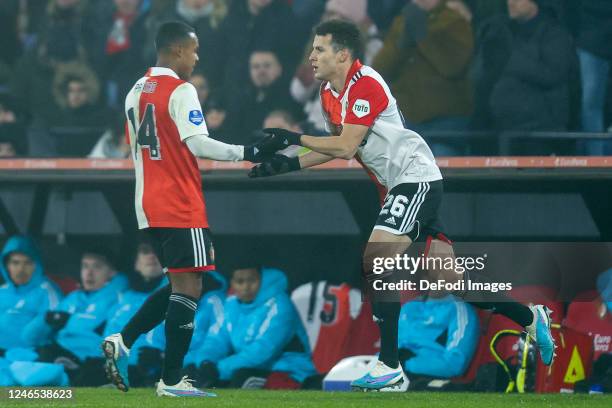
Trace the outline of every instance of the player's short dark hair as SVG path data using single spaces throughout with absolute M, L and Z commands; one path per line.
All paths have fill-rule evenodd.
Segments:
M 162 24 L 158 29 L 155 40 L 155 45 L 157 52 L 167 49 L 173 45 L 184 41 L 189 38 L 191 33 L 195 33 L 194 28 L 182 22 L 176 21 L 170 21 Z
M 248 263 L 244 262 L 246 263 L 241 263 L 240 266 L 234 266 L 231 273 L 232 277 L 233 277 L 235 273 L 239 270 L 254 270 L 259 277 L 261 278 L 262 274 L 262 266 L 258 264 L 254 263 Z
M 363 42 L 359 28 L 353 23 L 345 20 L 333 19 L 321 23 L 316 26 L 314 30 L 315 35 L 324 36 L 330 34 L 332 38 L 331 42 L 334 49 L 336 51 L 343 49 L 348 49 L 354 59 L 361 58 L 363 51 Z

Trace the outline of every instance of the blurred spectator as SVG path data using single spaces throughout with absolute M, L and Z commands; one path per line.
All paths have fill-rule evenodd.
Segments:
M 84 56 L 85 48 L 83 41 L 83 16 L 87 1 L 83 0 L 50 0 L 47 4 L 46 12 L 38 27 L 39 31 L 39 43 L 43 39 L 47 39 L 46 44 L 49 55 L 56 56 L 58 60 L 65 61 L 73 60 L 79 56 Z
M 302 133 L 303 131 L 299 124 L 291 113 L 287 111 L 281 110 L 274 110 L 267 115 L 263 123 L 262 128 L 281 128 L 289 130 L 298 133 Z
M 333 19 L 344 19 L 352 22 L 356 24 L 360 27 L 363 38 L 365 40 L 364 55 L 360 57 L 366 65 L 370 65 L 372 61 L 383 46 L 383 42 L 379 35 L 376 25 L 372 22 L 367 14 L 367 0 L 328 0 L 325 6 L 325 12 L 320 21 L 325 21 Z M 312 40 L 307 46 L 307 56 L 312 50 Z
M 121 294 L 118 304 L 111 309 L 108 315 L 108 322 L 105 327 L 103 337 L 116 333 L 119 333 L 144 302 L 151 293 L 168 284 L 161 265 L 150 244 L 142 242 L 138 247 L 134 267 L 135 273 L 129 275 L 129 288 Z M 162 360 L 161 354 L 165 345 L 165 341 L 163 324 L 161 324 L 137 340 L 130 349 L 129 368 L 130 386 L 152 386 L 159 378 Z
M 17 151 L 15 142 L 13 137 L 9 134 L 8 129 L 4 126 L 0 125 L 0 158 L 12 158 L 17 156 Z
M 508 10 L 507 5 L 507 0 L 464 0 L 464 4 L 468 7 L 471 17 L 470 19 L 475 30 L 479 29 L 482 22 L 494 16 L 507 15 Z
M 135 81 L 144 74 L 147 64 L 144 58 L 143 46 L 146 41 L 146 34 L 145 23 L 147 15 L 147 3 L 140 0 L 114 0 L 112 8 L 94 9 L 89 13 L 86 19 L 86 38 L 90 62 L 103 82 L 105 95 L 109 106 L 122 110 L 125 96 Z
M 581 20 L 577 40 L 578 52 L 582 82 L 582 94 L 581 127 L 584 132 L 604 132 L 606 127 L 604 109 L 606 101 L 607 86 L 612 58 L 612 2 L 605 0 L 589 0 L 581 2 Z M 587 144 L 587 154 L 612 154 L 612 142 L 592 141 Z
M 283 74 L 283 68 L 276 54 L 269 50 L 256 50 L 250 56 L 249 65 L 251 82 L 239 96 L 231 102 L 229 109 L 230 116 L 228 119 L 234 129 L 230 138 L 223 141 L 235 144 L 248 144 L 253 135 L 254 131 L 258 130 L 267 114 L 273 110 L 279 109 L 287 110 L 296 115 L 301 114 L 301 108 L 289 95 L 288 85 Z
M 198 95 L 198 99 L 204 111 L 206 105 L 208 102 L 210 94 L 210 88 L 209 81 L 205 75 L 198 71 L 193 73 L 189 80 L 189 81 L 196 89 Z
M 58 117 L 60 107 L 54 103 L 52 86 L 57 68 L 65 63 L 78 61 L 85 62 L 85 50 L 81 35 L 81 2 L 77 0 L 51 0 L 49 4 L 36 46 L 24 54 L 16 63 L 10 89 L 19 106 L 31 116 L 35 126 L 45 128 L 52 119 Z
M 476 76 L 476 94 L 477 106 L 474 126 L 478 129 L 541 131 L 567 130 L 569 124 L 570 114 L 570 89 L 573 67 L 575 67 L 575 53 L 571 37 L 554 16 L 544 12 L 540 5 L 545 0 L 508 0 L 509 18 L 504 16 L 494 17 L 483 23 L 477 40 L 480 46 Z
M 371 65 L 388 81 L 409 128 L 425 133 L 432 131 L 456 131 L 466 129 L 472 109 L 471 86 L 468 76 L 468 70 L 473 50 L 473 41 L 470 23 L 444 0 L 413 0 L 405 5 L 400 15 L 396 17 L 390 30 L 385 39 L 384 46 Z M 461 148 L 446 144 L 429 142 L 435 155 L 452 155 L 462 153 Z
M 612 314 L 612 267 L 602 273 L 597 279 L 597 289 L 603 302 L 606 306 L 607 310 Z M 605 311 L 601 314 L 605 316 Z
M 227 383 L 233 388 L 262 388 L 270 372 L 279 372 L 288 374 L 294 383 L 301 383 L 308 377 L 315 374 L 315 369 L 311 361 L 307 338 L 297 313 L 287 293 L 287 279 L 280 270 L 269 268 L 247 268 L 235 270 L 232 276 L 231 285 L 235 295 L 227 299 L 224 306 L 224 318 L 216 322 L 210 329 L 199 354 L 199 380 L 204 386 L 216 384 Z
M 35 156 L 59 155 L 64 156 L 85 156 L 92 148 L 108 123 L 110 114 L 107 109 L 98 103 L 99 97 L 99 83 L 93 71 L 84 64 L 76 63 L 60 64 L 56 70 L 53 85 L 53 92 L 56 105 L 60 107 L 57 116 L 48 120 L 45 128 L 35 127 L 30 130 L 29 137 L 30 153 Z
M 398 16 L 408 0 L 368 0 L 368 6 L 367 10 L 368 14 L 372 19 L 378 28 L 384 33 L 388 31 L 394 19 Z
M 221 28 L 221 34 L 223 45 L 222 52 L 214 57 L 214 63 L 221 64 L 225 73 L 223 84 L 223 91 L 233 97 L 238 95 L 248 84 L 248 74 L 249 60 L 254 50 L 266 49 L 273 51 L 286 72 L 293 72 L 300 56 L 303 45 L 305 43 L 309 27 L 302 27 L 296 19 L 286 1 L 280 0 L 234 0 L 231 4 L 228 14 Z
M 447 0 L 447 6 L 454 10 L 469 22 L 472 22 L 474 16 L 470 8 L 461 0 Z
M 12 66 L 21 52 L 21 44 L 19 40 L 17 22 L 18 22 L 19 4 L 17 1 L 4 1 L 0 3 L 0 65 L 5 63 L 5 66 Z
M 451 295 L 440 292 L 430 292 L 429 297 L 425 299 L 419 298 L 408 302 L 402 306 L 399 323 L 399 338 L 400 360 L 411 380 L 420 375 L 437 378 L 449 378 L 462 375 L 469 365 L 476 349 L 479 338 L 479 322 L 478 317 L 472 306 L 456 299 Z
M 290 112 L 283 110 L 274 110 L 267 115 L 262 125 L 262 128 L 280 128 L 285 129 L 302 134 L 310 134 L 313 132 L 306 131 Z M 280 151 L 280 153 L 289 156 L 301 155 L 311 150 L 307 148 L 298 146 L 289 146 L 289 147 Z
M 10 92 L 10 84 L 11 78 L 13 74 L 12 69 L 9 65 L 0 61 L 0 93 Z
M 25 118 L 18 111 L 10 95 L 0 93 L 0 157 L 13 157 L 24 154 L 26 149 L 25 124 Z
M 267 115 L 263 123 L 262 128 L 280 128 L 285 129 L 302 134 L 312 134 L 304 130 L 290 112 L 282 110 L 274 110 Z M 307 153 L 310 149 L 298 146 L 290 146 L 279 152 L 282 154 L 290 157 Z
M 60 291 L 45 275 L 38 250 L 32 240 L 23 236 L 13 236 L 5 244 L 0 257 L 0 270 L 4 283 L 0 288 L 0 356 L 8 349 L 18 347 L 34 347 L 42 345 L 46 339 L 38 336 L 38 327 L 44 325 L 45 316 L 48 310 L 56 308 L 62 296 Z
M 223 65 L 218 58 L 226 45 L 221 37 L 220 29 L 228 11 L 228 1 L 224 0 L 178 0 L 170 9 L 150 18 L 149 27 L 149 35 L 151 44 L 160 24 L 167 21 L 183 21 L 195 29 L 199 42 L 199 61 L 197 67 L 210 81 L 209 85 L 220 87 L 224 78 Z
M 184 359 L 184 365 L 193 372 L 195 372 L 197 362 L 201 361 L 200 350 L 204 343 L 210 327 L 215 323 L 223 320 L 223 304 L 225 300 L 228 287 L 226 279 L 219 273 L 215 271 L 211 271 L 202 275 L 203 282 L 203 293 L 199 301 L 194 321 L 194 333 L 190 345 L 189 350 Z M 197 377 L 197 374 L 192 377 Z
M 41 29 L 45 26 L 48 15 L 48 10 L 50 6 L 49 0 L 41 1 L 30 1 L 12 0 L 13 6 L 17 11 L 16 20 L 16 25 L 18 36 L 24 51 L 30 50 L 35 47 L 41 34 Z
M 325 134 L 325 123 L 319 98 L 320 81 L 315 80 L 313 70 L 309 58 L 312 51 L 313 34 L 306 45 L 303 59 L 290 83 L 290 93 L 294 100 L 303 105 L 308 125 L 305 130 L 310 134 Z M 378 30 L 368 17 L 366 11 L 366 0 L 328 0 L 325 5 L 325 11 L 321 18 L 321 22 L 333 19 L 345 19 L 354 23 L 360 27 L 365 43 L 363 60 L 368 66 L 381 49 L 383 44 L 378 34 Z
M 292 11 L 296 18 L 300 20 L 304 25 L 310 27 L 314 27 L 319 20 L 321 16 L 324 12 L 325 6 L 327 0 L 292 0 L 291 3 Z
M 199 72 L 195 72 L 191 77 L 189 81 L 193 84 L 197 91 L 199 100 L 206 119 L 206 123 L 210 136 L 219 140 L 227 140 L 229 124 L 225 121 L 227 114 L 226 110 L 221 100 L 215 96 L 219 94 L 211 90 L 210 86 L 210 82 L 206 76 Z
M 56 103 L 62 108 L 61 116 L 55 119 L 50 123 L 54 126 L 79 127 L 94 127 L 98 128 L 106 124 L 108 120 L 108 111 L 98 105 L 100 89 L 99 81 L 92 70 L 86 65 L 75 63 L 60 65 L 56 72 L 53 85 L 53 91 Z
M 104 361 L 101 356 L 100 347 L 103 337 L 104 328 L 107 321 L 109 310 L 119 302 L 119 295 L 127 286 L 126 278 L 118 275 L 109 258 L 102 250 L 84 252 L 81 259 L 81 289 L 72 292 L 60 302 L 57 308 L 47 313 L 45 327 L 41 328 L 40 337 L 48 336 L 53 339 L 53 343 L 38 350 L 40 361 L 63 364 L 73 386 L 98 386 L 106 383 L 103 366 Z
M 96 159 L 101 158 L 116 159 L 129 157 L 130 147 L 128 143 L 126 143 L 125 128 L 126 121 L 125 114 L 122 112 L 115 112 L 110 125 L 102 135 L 87 157 Z

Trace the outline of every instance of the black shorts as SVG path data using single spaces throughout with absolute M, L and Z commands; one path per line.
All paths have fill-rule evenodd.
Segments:
M 152 246 L 166 272 L 174 273 L 189 272 L 203 272 L 215 269 L 214 258 L 214 249 L 209 229 L 207 228 L 145 228 L 144 232 Z
M 384 230 L 395 235 L 407 235 L 414 241 L 425 241 L 429 235 L 436 236 L 445 232 L 439 217 L 439 210 L 443 193 L 443 183 L 441 179 L 433 182 L 405 183 L 400 184 L 391 189 L 386 195 L 383 206 L 377 219 L 374 229 Z

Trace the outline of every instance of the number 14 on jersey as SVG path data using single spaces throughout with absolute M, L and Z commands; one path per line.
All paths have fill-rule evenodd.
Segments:
M 146 148 L 149 149 L 149 155 L 152 160 L 161 160 L 161 155 L 159 139 L 157 135 L 157 131 L 155 117 L 155 104 L 148 103 L 145 108 L 144 115 L 139 125 L 137 125 L 135 120 L 134 109 L 130 108 L 127 113 L 130 122 L 135 135 L 136 135 L 136 145 L 140 145 L 142 149 Z M 135 152 L 138 152 L 135 144 L 135 146 Z

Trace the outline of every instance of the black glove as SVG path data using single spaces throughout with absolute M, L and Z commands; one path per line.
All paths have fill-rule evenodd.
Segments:
M 412 350 L 404 348 L 400 348 L 398 351 L 399 355 L 399 358 L 400 362 L 404 362 L 416 356 L 416 355 Z
M 258 143 L 243 146 L 244 148 L 244 153 L 243 160 L 248 161 L 254 163 L 259 163 L 264 161 L 272 157 L 272 153 L 265 153 L 259 148 Z M 263 138 L 261 142 L 262 142 L 267 138 Z
M 278 154 L 252 168 L 248 175 L 251 178 L 265 177 L 277 175 L 298 170 L 301 168 L 298 157 L 289 157 Z
M 71 315 L 71 314 L 66 312 L 60 311 L 50 311 L 46 313 L 45 318 L 46 323 L 54 330 L 59 330 L 63 328 L 66 324 Z
M 273 153 L 286 148 L 292 145 L 301 145 L 301 134 L 284 129 L 278 128 L 267 128 L 262 131 L 268 135 L 254 145 L 263 153 Z
M 205 361 L 200 366 L 198 372 L 198 379 L 201 386 L 205 388 L 210 387 L 214 385 L 218 382 L 219 378 L 219 372 L 216 364 L 211 362 Z

